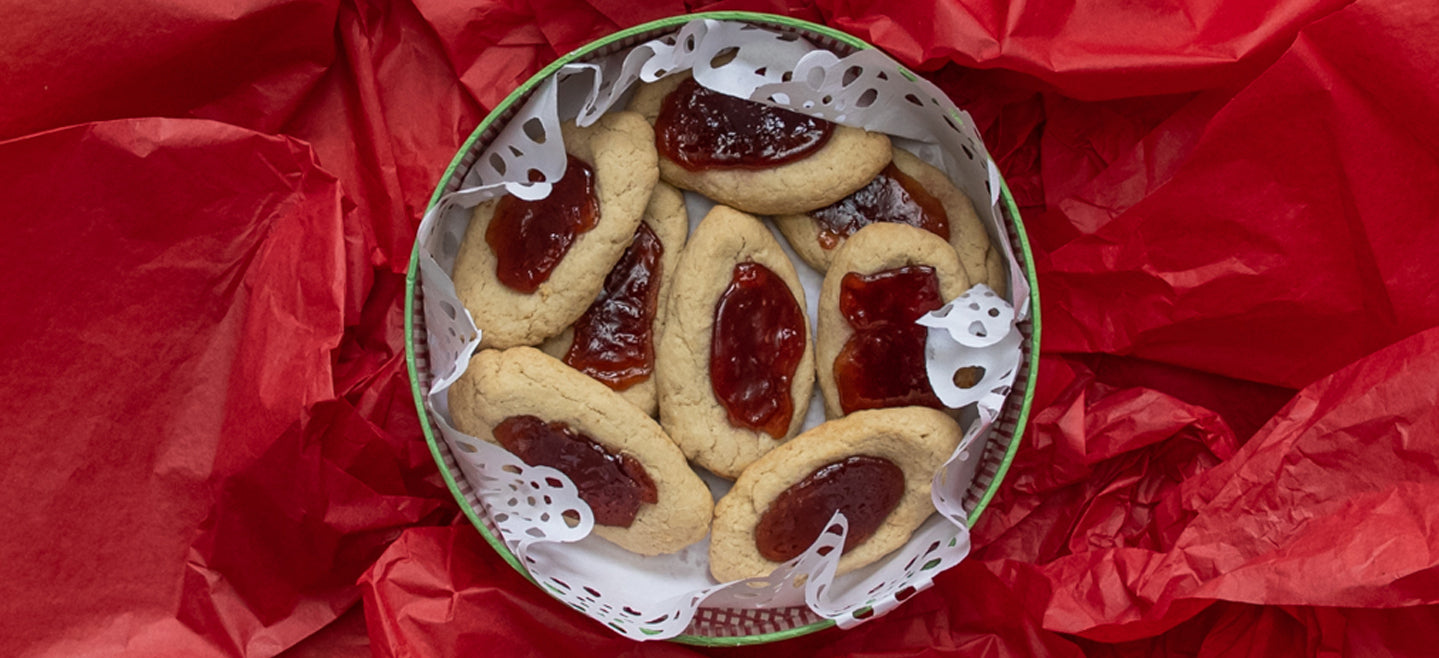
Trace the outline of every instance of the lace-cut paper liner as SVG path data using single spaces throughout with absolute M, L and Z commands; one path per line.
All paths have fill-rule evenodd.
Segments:
M 734 609 L 777 608 L 803 605 L 845 627 L 887 612 L 968 554 L 969 538 L 961 502 L 974 476 L 990 425 L 998 414 L 1021 358 L 1019 331 L 1013 326 L 1028 315 L 1028 286 L 998 219 L 999 177 L 968 115 L 956 109 L 943 93 L 875 49 L 841 58 L 794 36 L 735 22 L 700 20 L 686 24 L 674 34 L 591 62 L 566 65 L 536 88 L 464 174 L 462 189 L 443 196 L 424 218 L 417 235 L 432 385 L 426 400 L 439 427 L 506 544 L 540 585 L 573 607 L 633 639 L 662 639 L 683 633 L 699 607 Z M 563 176 L 566 159 L 558 130 L 562 117 L 588 124 L 625 99 L 636 81 L 651 81 L 686 69 L 710 88 L 896 136 L 896 143 L 945 171 L 970 198 L 1009 262 L 1009 288 L 1019 308 L 1014 308 L 982 285 L 920 321 L 930 329 L 927 351 L 930 378 L 943 402 L 957 408 L 974 402 L 977 413 L 956 453 L 934 478 L 933 499 L 938 510 L 903 547 L 876 564 L 835 579 L 834 574 L 847 525 L 838 514 L 814 546 L 767 577 L 715 585 L 708 575 L 708 539 L 672 555 L 641 558 L 590 534 L 594 518 L 567 478 L 554 469 L 528 466 L 491 442 L 456 431 L 449 422 L 447 391 L 477 348 L 480 332 L 456 295 L 450 275 L 473 206 L 506 192 L 531 200 L 549 194 L 549 182 Z M 956 386 L 954 372 L 975 366 L 983 368 L 983 377 L 968 389 Z M 815 300 L 822 276 L 804 276 L 807 297 Z M 729 484 L 712 479 L 717 495 Z M 811 413 L 806 430 L 823 418 Z M 540 182 L 530 183 L 531 170 L 540 172 Z

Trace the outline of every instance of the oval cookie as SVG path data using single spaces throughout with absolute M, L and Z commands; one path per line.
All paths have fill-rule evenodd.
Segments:
M 711 574 L 721 582 L 767 575 L 782 562 L 772 561 L 762 555 L 756 541 L 756 529 L 767 510 L 787 490 L 819 470 L 855 455 L 887 460 L 900 468 L 904 478 L 904 491 L 897 504 L 870 538 L 846 551 L 839 560 L 839 575 L 870 564 L 904 544 L 913 532 L 935 510 L 930 495 L 933 476 L 958 446 L 963 432 L 957 423 L 943 412 L 917 407 L 862 411 L 840 419 L 828 421 L 796 437 L 754 462 L 741 474 L 730 491 L 716 505 L 709 552 Z M 834 510 L 812 510 L 826 521 Z
M 989 237 L 969 198 L 951 183 L 945 173 L 896 146 L 893 150 L 893 164 L 900 172 L 914 180 L 921 187 L 940 202 L 948 219 L 949 239 L 972 285 L 986 282 L 992 288 L 1003 284 L 1003 280 L 993 281 L 988 269 L 987 258 L 991 250 Z M 774 221 L 791 246 L 804 261 L 821 272 L 826 271 L 845 238 L 835 235 L 833 246 L 827 249 L 822 245 L 820 225 L 807 212 L 774 217 Z
M 483 350 L 473 357 L 466 371 L 449 390 L 449 406 L 456 429 L 497 444 L 492 430 L 510 417 L 533 416 L 547 422 L 558 422 L 591 438 L 612 455 L 625 455 L 638 462 L 654 485 L 658 502 L 642 504 L 629 528 L 595 524 L 594 533 L 628 550 L 648 556 L 674 552 L 704 538 L 712 514 L 713 498 L 703 481 L 690 469 L 679 449 L 667 437 L 656 422 L 606 386 L 534 348 L 521 347 L 504 350 Z
M 683 189 L 694 190 L 718 202 L 750 213 L 766 215 L 804 212 L 831 204 L 863 186 L 889 163 L 890 143 L 887 135 L 836 124 L 833 134 L 822 147 L 799 160 L 763 169 L 733 168 L 713 168 L 694 171 L 685 168 L 661 154 L 659 158 L 660 175 L 663 180 Z M 691 75 L 684 73 L 670 76 L 640 87 L 628 108 L 643 115 L 652 123 L 657 120 L 666 97 Z
M 498 259 L 486 240 L 486 232 L 494 216 L 499 198 L 476 206 L 457 256 L 453 277 L 459 298 L 469 310 L 482 333 L 481 348 L 534 345 L 560 332 L 584 312 L 601 288 L 605 277 L 631 242 L 658 176 L 652 129 L 644 119 L 635 113 L 620 112 L 604 115 L 592 126 L 581 128 L 568 121 L 562 127 L 567 152 L 594 168 L 594 195 L 598 202 L 598 221 L 593 228 L 577 235 L 548 277 L 531 293 L 521 292 L 501 282 L 497 275 Z
M 674 272 L 685 243 L 689 227 L 683 195 L 677 189 L 664 183 L 656 183 L 644 215 L 643 224 L 648 226 L 662 250 L 658 255 L 657 288 L 650 327 L 650 371 L 635 382 L 613 386 L 627 400 L 652 416 L 658 411 L 657 390 L 653 375 L 654 349 L 665 320 L 666 303 Z M 640 312 L 634 299 L 606 299 L 602 292 L 576 324 L 602 317 L 627 317 Z M 542 345 L 541 350 L 585 372 L 577 360 L 578 354 L 570 355 L 574 343 L 575 329 L 574 324 Z M 589 332 L 591 344 L 599 349 L 626 350 L 633 347 L 634 337 L 626 332 L 607 331 L 601 328 Z M 619 367 L 601 363 L 593 374 L 602 380 L 619 381 Z M 630 253 L 628 249 L 619 263 L 624 264 L 629 261 Z M 608 277 L 625 276 L 623 272 L 612 270 Z M 607 277 L 606 289 L 611 286 Z
M 840 389 L 836 379 L 835 361 L 855 332 L 851 322 L 841 314 L 841 293 L 845 274 L 871 275 L 909 266 L 929 266 L 938 280 L 938 302 L 935 308 L 961 295 L 971 286 L 953 248 L 941 238 L 925 230 L 902 224 L 880 223 L 866 226 L 851 236 L 838 250 L 823 282 L 818 305 L 816 351 L 817 376 L 824 400 L 827 418 L 835 418 L 844 415 Z M 927 375 L 923 369 L 923 328 L 916 326 L 921 335 L 919 364 L 911 364 L 927 388 Z M 900 361 L 892 360 L 886 366 Z
M 656 368 L 661 424 L 692 461 L 723 477 L 733 479 L 749 464 L 800 430 L 813 388 L 813 354 L 804 297 L 795 269 L 770 231 L 754 217 L 724 206 L 715 206 L 693 232 L 676 269 L 668 303 L 667 319 L 657 347 Z M 734 280 L 740 265 L 749 263 L 761 265 L 783 282 L 797 306 L 804 345 L 788 387 L 791 416 L 779 436 L 734 424 L 713 385 L 711 366 L 718 302 Z M 773 358 L 769 353 L 755 353 L 757 359 Z

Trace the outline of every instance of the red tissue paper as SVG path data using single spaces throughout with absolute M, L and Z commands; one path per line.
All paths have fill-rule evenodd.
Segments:
M 0 655 L 650 655 L 1081 656 L 1428 656 L 1439 628 L 1439 347 L 1439 140 L 1439 6 L 1419 1 L 924 2 L 894 3 L 764 0 L 640 3 L 605 0 L 245 0 L 226 2 L 9 3 L 0 22 L 0 217 L 0 438 Z M 723 649 L 627 641 L 550 598 L 501 561 L 457 511 L 422 439 L 404 363 L 404 276 L 419 219 L 440 173 L 487 109 L 554 58 L 593 39 L 649 20 L 701 9 L 761 10 L 822 22 L 871 41 L 934 81 L 973 115 L 1023 211 L 1039 277 L 1044 340 L 1033 412 L 1012 471 L 974 531 L 974 554 L 892 613 L 845 632 L 831 629 L 771 646 Z

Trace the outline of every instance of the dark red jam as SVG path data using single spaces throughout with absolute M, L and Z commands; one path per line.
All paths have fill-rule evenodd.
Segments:
M 575 485 L 581 498 L 592 508 L 595 523 L 629 528 L 642 504 L 658 502 L 656 487 L 640 463 L 627 455 L 611 453 L 587 436 L 572 429 L 562 422 L 546 422 L 536 416 L 522 415 L 507 418 L 495 427 L 493 434 L 500 444 L 529 465 L 553 467 L 568 476 Z
M 574 325 L 573 342 L 562 361 L 606 384 L 613 390 L 622 391 L 645 379 L 652 373 L 654 360 L 653 329 L 662 274 L 661 263 L 663 244 L 647 223 L 642 222 L 636 232 L 635 238 L 620 260 L 607 276 L 601 294 Z
M 834 204 L 808 213 L 819 225 L 819 244 L 826 249 L 833 249 L 846 238 L 870 223 L 887 222 L 906 224 L 924 229 L 946 240 L 951 237 L 948 218 L 941 202 L 918 183 L 891 163 L 874 179 L 864 187 Z
M 753 169 L 769 168 L 803 158 L 823 147 L 832 135 L 835 125 L 821 119 L 711 91 L 689 77 L 664 99 L 656 123 L 656 141 L 659 152 L 684 168 L 693 171 L 728 168 Z
M 735 265 L 731 283 L 716 302 L 710 360 L 712 386 L 732 425 L 766 433 L 777 439 L 782 438 L 788 431 L 794 409 L 791 386 L 807 340 L 803 311 L 789 288 L 781 278 L 761 264 L 746 262 Z
M 599 219 L 599 205 L 595 194 L 594 173 L 589 165 L 569 155 L 566 173 L 552 187 L 551 193 L 545 198 L 537 201 L 526 201 L 510 195 L 500 198 L 484 238 L 497 258 L 497 277 L 505 286 L 523 293 L 532 293 L 544 282 L 563 259 L 577 236 L 593 228 Z
M 783 562 L 802 554 L 823 531 L 834 512 L 839 511 L 846 516 L 848 527 L 844 548 L 846 552 L 871 537 L 902 499 L 905 489 L 904 471 L 887 459 L 860 455 L 823 466 L 781 493 L 764 513 L 755 529 L 755 542 L 761 555 L 770 561 Z
M 916 405 L 942 409 L 943 405 L 935 395 L 928 379 L 925 358 L 926 327 L 914 324 L 915 319 L 943 305 L 934 268 L 926 266 L 906 266 L 869 275 L 848 272 L 841 281 L 840 312 L 855 332 L 845 343 L 835 361 L 834 372 L 842 411 L 847 414 L 858 410 Z

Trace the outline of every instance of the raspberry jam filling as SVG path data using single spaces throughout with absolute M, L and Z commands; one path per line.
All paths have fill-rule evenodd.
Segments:
M 529 414 L 506 418 L 494 428 L 493 434 L 502 446 L 530 465 L 550 466 L 564 473 L 575 485 L 581 498 L 590 506 L 597 524 L 624 527 L 632 524 L 641 504 L 658 502 L 656 486 L 640 463 L 627 455 L 611 453 L 588 436 L 574 430 L 561 422 L 548 422 Z
M 818 243 L 825 249 L 833 249 L 846 238 L 871 223 L 886 222 L 906 224 L 926 230 L 948 241 L 950 237 L 949 220 L 941 202 L 918 183 L 891 163 L 874 179 L 864 187 L 836 203 L 809 213 L 819 226 Z
M 733 426 L 764 432 L 777 439 L 787 434 L 793 413 L 791 386 L 807 340 L 803 311 L 789 288 L 781 278 L 763 265 L 746 261 L 735 266 L 730 284 L 717 301 L 715 308 L 710 360 L 710 374 L 713 389 Z
M 899 503 L 905 491 L 904 471 L 886 458 L 859 455 L 823 466 L 781 493 L 764 513 L 755 529 L 756 546 L 762 556 L 771 561 L 782 562 L 802 554 L 823 531 L 835 511 L 845 514 L 849 526 L 843 548 L 847 551 L 870 538 Z
M 526 201 L 511 195 L 500 198 L 484 238 L 497 259 L 496 276 L 505 286 L 522 293 L 532 293 L 549 278 L 579 235 L 595 227 L 599 218 L 599 204 L 595 194 L 594 172 L 590 166 L 573 156 L 569 156 L 566 172 L 552 187 L 551 193 L 545 198 L 537 201 Z
M 768 168 L 801 159 L 822 148 L 833 134 L 834 124 L 824 120 L 711 91 L 689 77 L 664 99 L 655 125 L 657 149 L 665 156 L 685 169 L 693 171 L 730 168 L 749 169 Z
M 918 318 L 942 305 L 938 279 L 933 268 L 928 266 L 907 266 L 867 275 L 850 272 L 841 280 L 840 313 L 855 331 L 835 358 L 834 373 L 842 410 L 847 414 L 858 410 L 915 405 L 943 409 L 928 380 L 925 358 L 926 328 L 913 323 Z
M 653 322 L 656 314 L 662 273 L 660 263 L 665 247 L 647 223 L 642 222 L 631 245 L 607 276 L 601 294 L 575 324 L 572 344 L 563 359 L 565 363 L 608 385 L 612 390 L 623 391 L 651 375 L 654 363 Z

